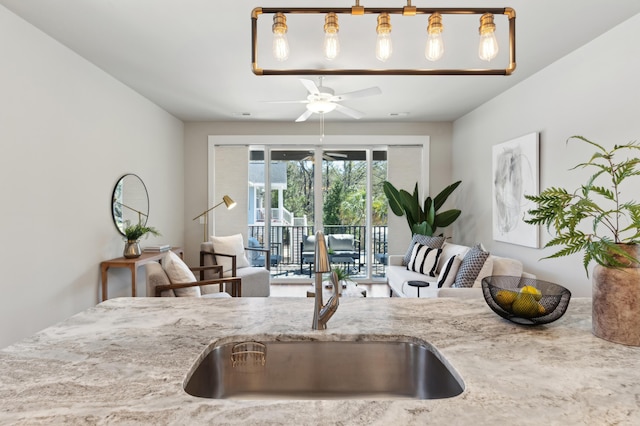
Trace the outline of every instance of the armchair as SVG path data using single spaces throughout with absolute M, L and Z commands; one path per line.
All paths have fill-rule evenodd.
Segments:
M 247 297 L 268 297 L 270 293 L 270 251 L 266 249 L 253 247 L 244 247 L 243 239 L 241 234 L 221 237 L 212 236 L 211 241 L 200 243 L 200 266 L 221 265 L 223 270 L 223 277 L 240 277 L 242 281 L 242 296 Z M 244 252 L 256 252 L 260 254 L 255 260 L 264 255 L 265 267 L 253 266 Z M 204 273 L 204 278 L 209 278 L 213 276 L 210 271 Z
M 167 272 L 159 262 L 150 262 L 145 265 L 147 281 L 147 296 L 152 297 L 187 297 L 220 298 L 235 296 L 241 297 L 241 279 L 236 277 L 226 278 L 221 277 L 221 268 L 217 266 L 205 268 L 191 268 L 197 271 L 204 271 L 204 269 L 208 269 L 220 275 L 219 277 L 214 279 L 197 281 L 193 275 L 184 282 L 172 282 L 170 277 L 172 274 Z M 230 288 L 226 288 L 227 284 L 231 284 Z

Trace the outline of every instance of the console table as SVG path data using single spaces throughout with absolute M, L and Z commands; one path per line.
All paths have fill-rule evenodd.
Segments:
M 101 262 L 102 302 L 108 299 L 107 293 L 108 287 L 108 270 L 111 268 L 128 268 L 131 273 L 132 298 L 136 296 L 137 271 L 138 267 L 153 261 L 158 261 L 162 259 L 167 252 L 147 252 L 136 258 L 129 258 L 121 257 Z M 175 247 L 170 249 L 182 258 L 185 251 L 180 247 Z

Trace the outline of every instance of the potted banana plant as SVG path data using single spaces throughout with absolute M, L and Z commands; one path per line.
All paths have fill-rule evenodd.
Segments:
M 537 204 L 536 208 L 529 210 L 524 221 L 529 224 L 544 225 L 554 236 L 545 246 L 560 249 L 546 258 L 556 258 L 582 252 L 585 271 L 589 277 L 589 265 L 595 261 L 592 277 L 593 318 L 592 325 L 594 334 L 604 339 L 633 346 L 640 346 L 640 247 L 640 204 L 632 199 L 623 197 L 623 190 L 636 190 L 633 195 L 637 195 L 637 181 L 633 187 L 629 180 L 640 175 L 639 143 L 634 142 L 607 148 L 582 136 L 572 136 L 566 142 L 577 141 L 591 146 L 595 151 L 588 160 L 575 166 L 570 170 L 588 168 L 595 171 L 582 185 L 572 191 L 559 187 L 549 187 L 537 195 L 525 195 L 525 198 Z
M 438 212 L 449 197 L 462 182 L 458 181 L 448 186 L 433 198 L 428 195 L 422 204 L 419 200 L 418 193 L 418 183 L 416 183 L 412 194 L 405 190 L 398 190 L 389 181 L 383 181 L 383 190 L 389 202 L 389 206 L 394 214 L 398 216 L 405 216 L 412 234 L 417 234 L 433 236 L 437 228 L 443 228 L 452 224 L 460 215 L 461 211 L 457 209 L 452 209 L 442 212 Z

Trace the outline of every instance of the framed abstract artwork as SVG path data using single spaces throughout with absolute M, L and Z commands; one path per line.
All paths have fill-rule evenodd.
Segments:
M 523 220 L 528 210 L 535 208 L 535 204 L 525 199 L 524 195 L 537 195 L 539 190 L 539 133 L 531 133 L 500 144 L 493 145 L 492 152 L 493 239 L 523 246 L 539 248 L 539 226 L 527 224 Z

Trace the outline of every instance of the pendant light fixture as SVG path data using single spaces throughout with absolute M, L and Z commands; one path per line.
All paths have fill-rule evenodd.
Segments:
M 419 8 L 411 5 L 411 0 L 407 0 L 407 5 L 401 8 L 365 7 L 360 5 L 360 0 L 355 0 L 356 4 L 350 7 L 323 7 L 255 8 L 252 12 L 251 34 L 252 38 L 251 50 L 252 72 L 257 75 L 446 75 L 511 75 L 516 68 L 515 25 L 515 10 L 509 7 L 499 8 L 486 7 L 464 8 Z M 318 63 L 313 48 L 308 48 L 293 61 L 297 65 L 289 68 L 282 66 L 263 69 L 258 64 L 258 36 L 266 32 L 267 28 L 258 32 L 258 18 L 263 14 L 271 14 L 274 20 L 270 30 L 273 36 L 272 54 L 278 62 L 286 61 L 289 55 L 287 18 L 297 15 L 321 15 L 324 20 L 324 38 L 322 50 L 318 49 L 317 57 L 332 60 L 342 55 L 340 63 L 343 67 L 305 67 L 304 63 Z M 494 68 L 479 66 L 473 50 L 474 40 L 460 41 L 452 36 L 446 42 L 452 58 L 463 58 L 469 66 L 453 68 L 430 68 L 424 65 L 440 60 L 444 55 L 443 26 L 444 14 L 448 22 L 463 16 L 476 15 L 480 17 L 478 55 L 483 62 L 497 59 L 504 64 Z M 393 53 L 391 34 L 391 15 L 401 15 L 393 20 L 395 25 L 402 25 L 412 20 L 424 20 L 427 28 L 427 38 L 423 56 L 412 59 L 405 52 L 413 50 L 414 36 L 401 41 L 402 61 L 412 60 L 416 64 L 412 67 L 396 68 L 390 66 L 344 67 L 345 62 L 374 64 L 373 56 L 383 63 L 398 62 L 389 60 Z M 351 36 L 342 42 L 348 43 L 350 52 L 357 51 L 357 55 L 344 56 L 338 36 L 339 29 L 338 17 L 341 13 L 353 16 L 347 23 L 355 22 L 366 15 L 370 18 L 360 20 L 376 26 L 376 46 L 363 46 L 368 37 Z M 508 42 L 505 54 L 498 55 L 498 39 L 501 44 Z M 305 20 L 305 26 L 314 25 L 312 21 Z M 502 14 L 506 19 L 493 19 Z M 304 30 L 298 36 L 304 38 Z M 508 28 L 503 26 L 508 19 Z M 322 20 L 318 24 L 322 29 Z
M 325 21 L 324 30 L 325 34 L 323 46 L 324 57 L 328 60 L 333 60 L 338 56 L 340 49 L 340 45 L 338 35 L 339 27 L 338 22 L 338 18 L 335 12 L 329 12 L 325 17 Z
M 428 34 L 427 42 L 425 50 L 425 58 L 431 61 L 437 61 L 444 55 L 444 45 L 442 37 L 443 27 L 441 14 L 436 12 L 430 15 L 427 32 Z

